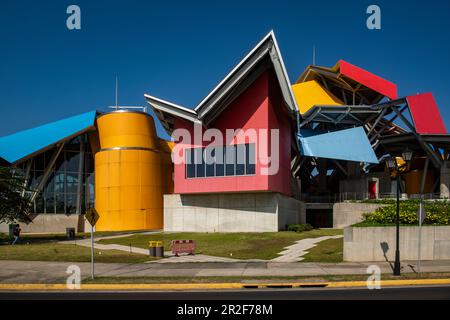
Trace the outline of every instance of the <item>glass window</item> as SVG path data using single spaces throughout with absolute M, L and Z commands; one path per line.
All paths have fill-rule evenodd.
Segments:
M 36 199 L 33 208 L 35 213 L 62 213 L 71 214 L 76 213 L 76 202 L 79 183 L 83 183 L 81 198 L 87 203 L 82 202 L 82 209 L 86 207 L 86 204 L 92 207 L 94 204 L 94 161 L 92 152 L 86 152 L 83 172 L 82 181 L 78 181 L 78 171 L 80 156 L 79 151 L 79 147 L 80 138 L 76 138 L 70 142 L 65 144 L 64 148 L 57 159 L 50 175 L 42 191 Z M 33 158 L 33 166 L 31 166 L 29 187 L 33 190 L 37 187 L 43 176 L 46 167 L 55 153 L 56 147 Z M 90 150 L 86 137 L 82 137 L 86 143 L 86 150 Z
M 236 175 L 244 175 L 245 173 L 245 166 L 246 160 L 245 162 L 246 152 L 246 146 L 243 144 L 236 146 Z
M 255 174 L 255 144 L 241 144 L 237 145 L 213 147 L 186 149 L 186 178 L 231 176 L 240 175 L 250 175 Z
M 216 160 L 215 167 L 215 176 L 224 176 L 224 148 L 221 146 L 215 148 L 215 162 Z
M 63 172 L 56 172 L 55 174 L 54 181 L 55 179 L 54 192 L 57 193 L 64 193 L 65 191 L 64 181 L 65 179 L 65 173 Z
M 231 176 L 235 175 L 235 158 L 236 160 L 235 151 L 235 146 L 226 146 L 225 149 L 225 173 L 227 176 Z
M 67 194 L 66 197 L 66 213 L 68 214 L 72 214 L 76 213 L 77 203 L 77 194 Z
M 246 144 L 246 174 L 248 175 L 255 174 L 255 165 L 256 159 L 255 148 L 255 144 Z
M 62 150 L 59 156 L 56 160 L 53 169 L 55 171 L 62 171 L 64 172 L 66 170 L 65 167 L 66 164 L 64 160 L 64 153 Z M 45 159 L 48 160 L 50 159 Z M 48 165 L 48 162 L 47 163 Z
M 35 199 L 34 212 L 37 213 L 44 213 L 44 200 L 42 196 L 42 194 Z
M 195 158 L 196 172 L 196 177 L 204 177 L 205 175 L 205 165 L 203 157 L 203 148 L 198 148 L 194 149 Z
M 50 214 L 56 213 L 55 212 L 55 200 L 53 195 L 46 195 L 45 202 L 45 213 Z
M 215 149 L 213 148 L 205 148 L 204 150 L 206 170 L 206 177 L 213 177 L 215 174 Z
M 47 194 L 53 194 L 55 189 L 55 175 L 53 172 L 49 177 L 47 181 L 47 183 L 44 188 L 44 193 Z
M 43 171 L 33 171 L 35 172 L 30 172 L 31 181 L 30 183 L 30 187 L 31 189 L 35 189 L 37 187 L 43 176 Z
M 60 193 L 55 195 L 55 207 L 56 213 L 65 213 L 65 195 L 64 193 Z
M 77 193 L 78 191 L 78 174 L 76 173 L 67 173 L 66 176 L 66 192 L 69 193 Z
M 67 172 L 78 172 L 79 169 L 80 153 L 76 152 L 66 152 L 66 168 Z
M 194 154 L 193 149 L 185 149 L 186 161 L 186 174 L 187 178 L 194 178 L 195 176 L 195 169 Z
M 95 196 L 93 192 L 87 195 L 89 196 L 87 197 L 86 198 L 87 201 L 88 207 L 92 207 L 94 206 Z

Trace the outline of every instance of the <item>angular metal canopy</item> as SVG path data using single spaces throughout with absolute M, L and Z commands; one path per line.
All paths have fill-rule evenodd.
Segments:
M 29 157 L 62 141 L 70 139 L 84 132 L 94 128 L 97 111 L 92 111 L 75 116 L 22 131 L 6 136 L 0 138 L 0 157 L 10 163 L 14 163 Z
M 371 105 L 379 102 L 385 97 L 392 99 L 397 99 L 397 86 L 393 83 L 343 60 L 339 60 L 334 67 L 329 68 L 320 66 L 309 65 L 299 78 L 296 83 L 300 83 L 308 81 L 315 80 L 336 96 L 344 101 L 344 104 L 356 105 L 361 104 Z
M 324 158 L 340 160 L 378 164 L 379 162 L 368 140 L 366 133 L 362 127 L 358 127 L 354 128 L 327 133 L 322 133 L 314 135 L 303 136 L 299 136 L 300 147 L 300 151 L 302 155 L 310 157 Z

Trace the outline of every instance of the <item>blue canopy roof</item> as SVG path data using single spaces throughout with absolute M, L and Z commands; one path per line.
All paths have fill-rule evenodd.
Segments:
M 97 111 L 91 111 L 82 114 L 40 126 L 22 131 L 6 136 L 0 138 L 0 157 L 10 163 L 14 163 L 35 153 L 41 150 L 51 146 L 59 142 L 76 136 L 88 130 L 93 128 Z
M 373 150 L 365 132 L 362 127 L 358 127 L 354 128 L 327 133 L 321 133 L 314 135 L 308 130 L 303 136 L 303 130 L 301 131 L 302 136 L 299 136 L 301 154 L 305 156 L 351 161 L 378 164 L 378 160 Z

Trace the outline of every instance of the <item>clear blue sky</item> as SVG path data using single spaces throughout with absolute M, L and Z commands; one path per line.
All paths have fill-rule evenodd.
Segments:
M 401 1 L 330 0 L 220 1 L 117 0 L 103 1 L 98 0 L 44 1 L 2 0 L 0 4 L 0 136 L 94 109 L 105 110 L 106 106 L 115 104 L 115 75 L 119 77 L 119 105 L 144 105 L 143 93 L 148 93 L 193 108 L 269 30 L 275 31 L 291 81 L 295 81 L 297 77 L 312 60 L 312 45 L 317 47 L 317 64 L 331 66 L 342 58 L 398 84 L 400 96 L 424 92 L 433 92 L 449 130 L 450 128 L 450 90 L 449 86 L 450 64 L 450 4 L 449 0 Z M 371 31 L 366 28 L 366 8 L 371 4 L 380 5 L 382 12 L 382 31 Z M 80 5 L 82 15 L 82 28 L 79 32 L 66 29 L 66 7 L 71 4 Z M 158 124 L 159 135 L 167 137 Z

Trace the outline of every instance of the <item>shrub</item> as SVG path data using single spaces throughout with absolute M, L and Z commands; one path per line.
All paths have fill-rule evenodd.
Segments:
M 432 225 L 450 225 L 450 201 L 426 201 L 424 202 L 426 217 L 423 224 Z M 378 224 L 396 224 L 396 204 L 392 204 L 378 208 L 374 213 L 363 214 L 364 219 L 362 223 L 379 225 Z M 405 225 L 414 225 L 418 224 L 417 211 L 419 207 L 419 201 L 400 201 L 400 209 L 399 214 L 400 220 L 400 224 Z
M 310 224 L 306 223 L 307 224 L 291 224 L 287 226 L 287 231 L 300 232 L 306 231 L 310 231 L 314 229 L 313 228 Z

